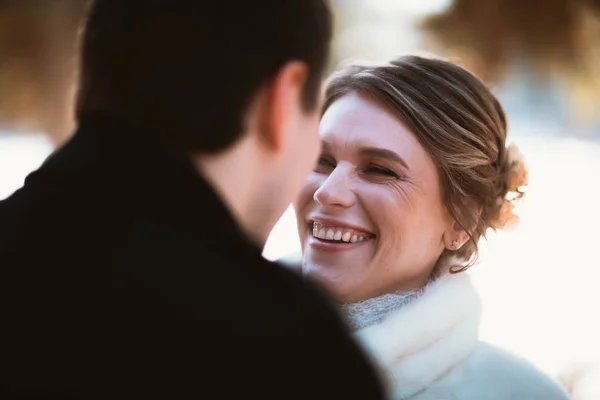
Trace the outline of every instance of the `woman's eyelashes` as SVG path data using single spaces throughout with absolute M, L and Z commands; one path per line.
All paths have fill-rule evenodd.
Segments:
M 387 168 L 375 165 L 369 165 L 362 170 L 364 174 L 376 176 L 390 178 L 399 178 L 399 175 L 395 172 Z
M 357 171 L 362 175 L 368 179 L 396 179 L 400 178 L 400 175 L 391 169 L 375 164 L 368 163 L 363 166 L 358 166 Z M 335 170 L 337 163 L 332 157 L 326 156 L 321 156 L 318 161 L 315 172 L 329 174 Z
M 336 165 L 335 161 L 333 160 L 329 157 L 328 157 L 323 156 L 319 157 L 317 165 L 315 169 L 315 172 L 324 173 L 329 173 L 335 169 Z

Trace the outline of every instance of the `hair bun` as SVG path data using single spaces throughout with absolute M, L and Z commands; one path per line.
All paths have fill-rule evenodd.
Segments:
M 518 225 L 519 217 L 514 214 L 515 202 L 523 197 L 528 183 L 528 174 L 523 155 L 517 146 L 513 144 L 506 149 L 507 159 L 507 171 L 505 177 L 505 185 L 506 191 L 497 198 L 497 216 L 490 221 L 490 227 L 495 230 L 509 230 L 513 229 Z

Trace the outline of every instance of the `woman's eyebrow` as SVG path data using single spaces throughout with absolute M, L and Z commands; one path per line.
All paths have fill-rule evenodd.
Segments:
M 398 163 L 405 167 L 408 171 L 410 169 L 407 164 L 401 156 L 392 150 L 374 147 L 364 147 L 360 149 L 359 154 L 362 156 L 378 158 L 387 159 Z

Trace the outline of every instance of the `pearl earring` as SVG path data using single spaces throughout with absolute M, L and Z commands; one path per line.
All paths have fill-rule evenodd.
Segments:
M 455 240 L 452 242 L 452 246 L 454 250 L 458 250 L 460 246 L 460 244 L 459 240 Z

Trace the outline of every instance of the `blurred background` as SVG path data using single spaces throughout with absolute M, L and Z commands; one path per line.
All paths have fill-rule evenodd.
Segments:
M 600 0 L 332 0 L 336 23 L 330 71 L 349 60 L 385 61 L 404 53 L 426 53 L 444 56 L 471 70 L 492 87 L 506 109 L 509 120 L 509 141 L 517 144 L 525 155 L 530 173 L 528 194 L 520 206 L 521 225 L 514 231 L 490 234 L 487 242 L 482 243 L 480 263 L 471 270 L 484 303 L 483 338 L 530 360 L 542 369 L 555 376 L 576 366 L 600 360 L 600 324 L 597 319 L 600 302 L 600 262 L 596 254 L 600 214 Z M 50 152 L 68 138 L 73 128 L 72 110 L 77 61 L 76 54 L 80 23 L 85 14 L 86 2 L 82 0 L 14 1 L 0 1 L 0 200 L 21 186 L 26 175 L 40 165 Z M 265 258 L 276 259 L 300 251 L 291 208 L 275 228 L 264 251 Z

